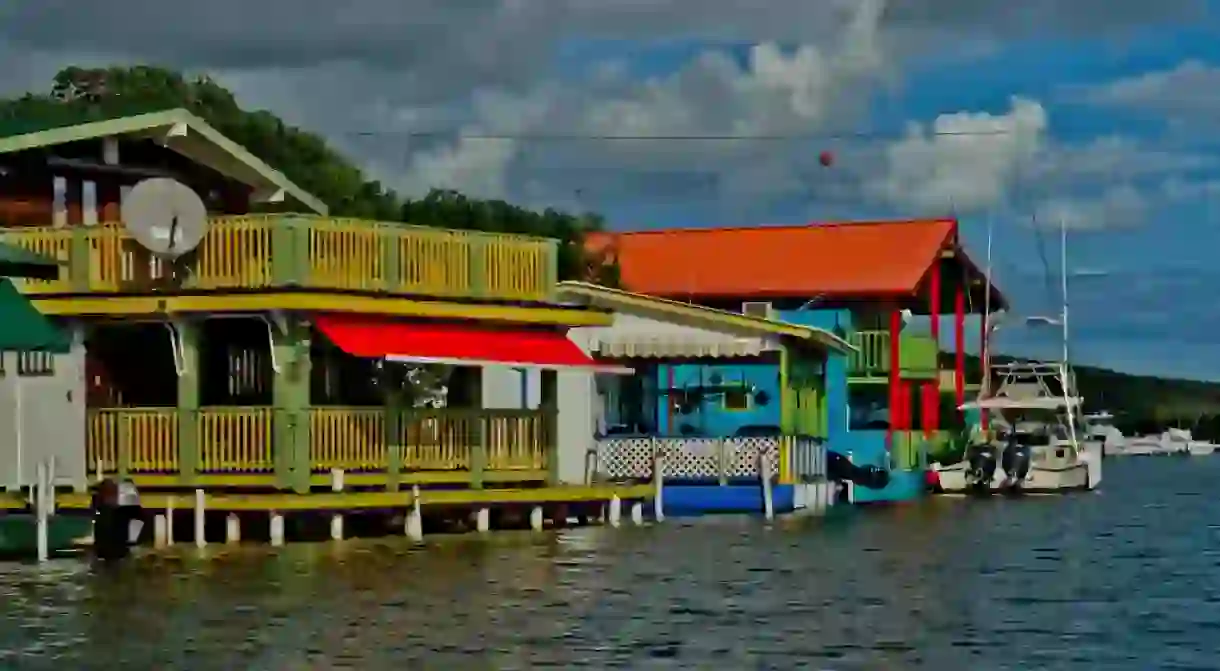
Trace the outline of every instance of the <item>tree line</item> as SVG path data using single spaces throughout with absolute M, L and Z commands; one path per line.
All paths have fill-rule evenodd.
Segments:
M 614 262 L 587 254 L 583 240 L 588 233 L 605 229 L 603 217 L 592 213 L 578 215 L 551 209 L 535 211 L 500 200 L 479 200 L 448 189 L 434 189 L 420 199 L 405 198 L 365 174 L 363 170 L 333 148 L 319 135 L 291 126 L 270 111 L 242 109 L 233 93 L 205 75 L 190 77 L 165 67 L 141 66 L 97 68 L 67 67 L 55 75 L 48 90 L 0 100 L 0 120 L 7 134 L 22 131 L 21 126 L 42 127 L 103 119 L 184 107 L 325 202 L 333 215 L 444 228 L 543 236 L 559 240 L 559 279 L 584 279 L 614 286 L 619 282 Z

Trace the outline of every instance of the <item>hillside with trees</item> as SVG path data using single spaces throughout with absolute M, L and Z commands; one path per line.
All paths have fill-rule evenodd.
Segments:
M 0 122 L 6 134 L 48 127 L 177 108 L 187 109 L 321 199 L 335 216 L 402 222 L 417 225 L 552 237 L 560 241 L 559 279 L 590 279 L 606 284 L 617 285 L 616 267 L 600 258 L 589 258 L 584 251 L 583 238 L 588 232 L 603 230 L 605 222 L 596 214 L 575 215 L 554 210 L 533 211 L 499 200 L 478 200 L 450 190 L 435 190 L 418 200 L 405 199 L 367 175 L 349 159 L 336 152 L 321 136 L 289 125 L 270 111 L 242 109 L 233 93 L 206 76 L 189 78 L 176 71 L 150 66 L 98 68 L 69 67 L 57 73 L 46 92 L 32 92 L 18 98 L 0 100 Z

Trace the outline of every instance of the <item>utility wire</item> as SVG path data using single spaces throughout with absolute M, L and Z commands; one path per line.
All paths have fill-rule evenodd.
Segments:
M 416 138 L 454 138 L 480 140 L 559 141 L 589 141 L 593 142 L 636 141 L 764 141 L 848 139 L 902 139 L 909 136 L 905 133 L 892 133 L 888 134 L 869 132 L 749 134 L 660 134 L 652 135 L 565 133 L 465 133 L 460 130 L 439 131 L 387 130 L 341 132 L 335 134 L 362 137 L 375 137 L 392 136 Z M 943 131 L 931 130 L 915 135 L 915 137 L 984 137 L 1005 136 L 1013 134 L 1015 130 L 997 129 L 984 131 Z

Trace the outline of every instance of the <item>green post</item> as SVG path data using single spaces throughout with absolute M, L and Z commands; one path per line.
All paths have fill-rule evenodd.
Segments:
M 555 370 L 542 370 L 541 375 L 540 406 L 544 413 L 545 437 L 546 443 L 547 485 L 554 486 L 559 485 L 559 448 L 558 439 L 559 435 L 558 424 L 559 420 L 558 405 L 558 376 Z
M 116 471 L 119 478 L 127 478 L 130 472 L 131 456 L 131 446 L 130 439 L 131 437 L 129 417 L 125 415 L 120 414 L 118 418 L 117 427 L 118 432 L 117 441 L 117 458 Z
M 385 397 L 383 430 L 386 454 L 387 491 L 397 491 L 400 486 L 402 468 L 404 463 L 402 422 L 403 414 L 402 394 L 401 390 L 394 389 L 387 392 Z
M 282 488 L 290 487 L 301 494 L 309 491 L 311 475 L 309 416 L 311 364 L 309 326 L 293 315 L 284 319 L 282 333 L 277 327 L 273 346 L 279 370 L 273 380 L 273 453 L 278 486 Z
M 272 250 L 270 264 L 272 286 L 280 287 L 289 286 L 308 286 L 309 254 L 309 221 L 288 217 L 276 218 L 271 231 Z
M 488 443 L 492 419 L 485 411 L 476 411 L 471 413 L 472 417 L 473 436 L 471 436 L 472 451 L 470 461 L 470 488 L 475 489 L 482 489 L 484 485 L 485 474 L 488 461 Z
M 396 227 L 384 226 L 378 230 L 382 246 L 383 278 L 383 290 L 392 293 L 400 293 L 404 290 L 401 269 L 401 244 L 403 237 L 402 231 Z
M 781 344 L 779 351 L 779 379 L 778 384 L 779 388 L 781 413 L 780 422 L 781 433 L 788 435 L 793 434 L 795 429 L 793 420 L 795 405 L 797 400 L 794 395 L 791 382 L 790 355 L 786 344 Z
M 470 285 L 469 298 L 481 298 L 489 295 L 487 283 L 488 260 L 487 253 L 487 240 L 484 235 L 472 234 L 469 238 L 469 252 L 470 274 L 469 279 Z
M 84 293 L 90 289 L 90 245 L 88 234 L 90 229 L 83 226 L 75 226 L 70 229 L 71 233 L 69 256 L 69 278 L 73 291 Z
M 188 320 L 178 320 L 174 326 L 180 348 L 180 356 L 177 386 L 179 477 L 186 484 L 193 484 L 201 466 L 201 459 L 198 440 L 198 428 L 200 385 L 200 359 L 198 350 L 200 323 Z

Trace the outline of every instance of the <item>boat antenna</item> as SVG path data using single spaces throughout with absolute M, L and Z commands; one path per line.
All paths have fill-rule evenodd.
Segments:
M 1075 416 L 1078 408 L 1074 407 L 1072 401 L 1077 395 L 1069 366 L 1069 322 L 1068 278 L 1067 265 L 1067 243 L 1068 239 L 1066 221 L 1061 215 L 1060 220 L 1060 249 L 1062 302 L 1060 318 L 1062 331 L 1062 360 L 1060 364 L 1061 376 L 1061 385 L 1063 392 L 1068 424 L 1069 436 L 1071 443 L 1074 447 L 1078 445 Z

